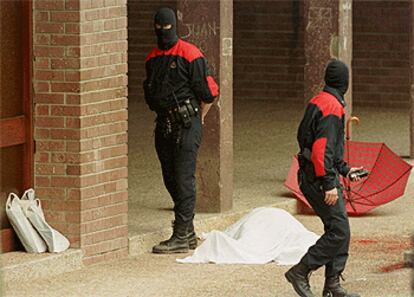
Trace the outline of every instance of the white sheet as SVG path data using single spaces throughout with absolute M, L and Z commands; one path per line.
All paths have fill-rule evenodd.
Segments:
M 273 261 L 280 265 L 292 265 L 298 263 L 301 258 L 306 252 L 310 246 L 318 240 L 319 236 L 314 233 L 307 230 L 303 225 L 287 212 L 281 209 L 264 207 L 255 209 L 224 231 L 213 231 L 207 234 L 203 234 L 204 242 L 194 251 L 193 255 L 182 259 L 176 259 L 181 263 L 205 263 L 228 264 L 264 264 Z

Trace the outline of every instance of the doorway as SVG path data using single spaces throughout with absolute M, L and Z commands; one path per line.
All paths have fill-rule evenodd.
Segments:
M 7 219 L 5 208 L 7 197 L 10 192 L 21 194 L 23 190 L 33 185 L 33 142 L 32 123 L 31 72 L 32 2 L 21 0 L 17 1 L 0 1 L 0 36 L 1 40 L 0 57 L 0 172 L 0 224 L 1 252 L 9 252 L 19 248 L 19 243 Z

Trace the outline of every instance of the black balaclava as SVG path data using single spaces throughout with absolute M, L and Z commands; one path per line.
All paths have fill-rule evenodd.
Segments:
M 163 7 L 158 10 L 154 17 L 154 27 L 155 31 L 158 41 L 158 47 L 162 50 L 167 50 L 174 46 L 178 42 L 178 38 L 176 30 L 176 17 L 174 12 L 171 8 Z M 162 28 L 160 29 L 155 28 L 155 24 L 161 25 L 162 27 L 166 25 L 171 24 L 172 28 L 167 30 Z
M 347 92 L 349 84 L 349 71 L 347 66 L 342 61 L 338 60 L 334 59 L 336 60 L 333 60 L 327 65 L 325 73 L 325 82 L 327 86 L 337 89 L 343 96 Z

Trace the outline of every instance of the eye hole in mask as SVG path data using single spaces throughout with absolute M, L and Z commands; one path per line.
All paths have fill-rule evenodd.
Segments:
M 166 30 L 170 30 L 172 27 L 172 25 L 170 24 L 163 25 L 163 26 L 159 24 L 155 24 L 155 28 L 159 30 L 162 29 Z

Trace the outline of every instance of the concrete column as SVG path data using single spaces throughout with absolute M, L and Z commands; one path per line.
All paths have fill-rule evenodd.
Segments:
M 229 0 L 196 1 L 192 0 L 177 0 L 178 31 L 182 38 L 198 46 L 208 59 L 211 73 L 217 81 L 220 87 L 220 98 L 212 107 L 207 117 L 204 127 L 203 142 L 200 149 L 197 171 L 197 185 L 198 189 L 197 210 L 203 212 L 222 212 L 232 208 L 233 181 L 233 149 L 232 96 L 233 69 L 232 65 L 233 9 L 233 2 Z
M 320 92 L 324 85 L 324 70 L 329 59 L 334 58 L 340 59 L 348 65 L 352 74 L 351 68 L 352 58 L 352 0 L 305 0 L 304 5 L 305 29 L 305 45 L 304 96 L 305 102 Z M 350 75 L 350 86 L 345 98 L 348 104 L 347 115 L 351 114 L 352 106 L 352 75 Z

